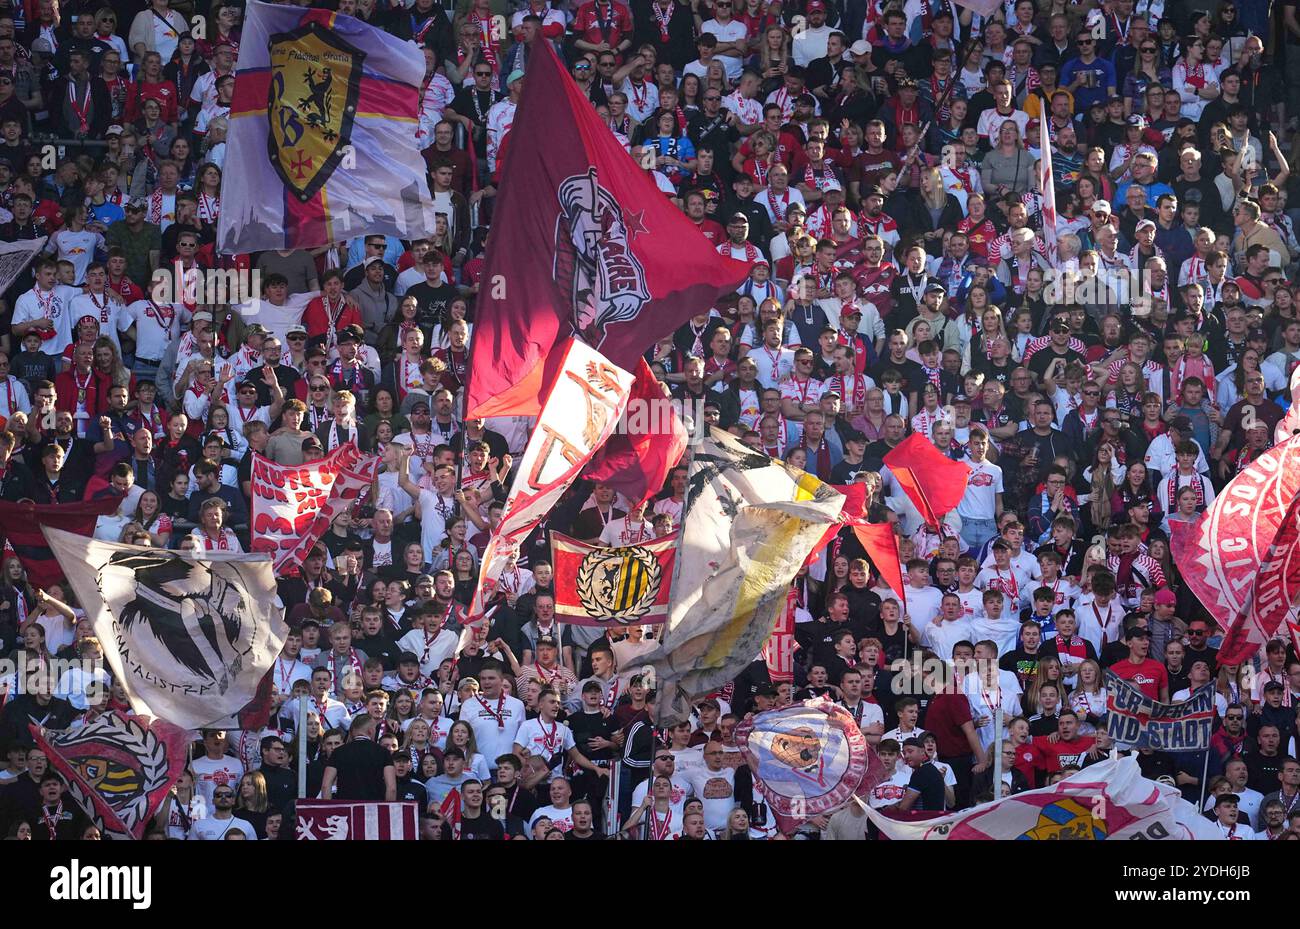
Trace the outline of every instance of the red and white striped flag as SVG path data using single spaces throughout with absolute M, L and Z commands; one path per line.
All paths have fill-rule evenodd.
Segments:
M 1045 113 L 1039 121 L 1040 141 L 1040 182 L 1042 202 L 1043 236 L 1049 260 L 1055 267 L 1057 260 L 1057 243 L 1056 226 L 1057 216 L 1051 143 L 1048 126 L 1049 117 Z
M 382 841 L 415 840 L 419 839 L 418 804 L 411 802 L 359 802 L 299 799 L 296 803 L 296 839 L 301 840 L 329 840 Z

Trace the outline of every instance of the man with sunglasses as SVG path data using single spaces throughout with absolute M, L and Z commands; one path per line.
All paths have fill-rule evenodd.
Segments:
M 1097 56 L 1096 40 L 1089 29 L 1078 31 L 1076 38 L 1079 56 L 1066 61 L 1062 68 L 1060 79 L 1066 90 L 1074 95 L 1076 113 L 1086 113 L 1093 104 L 1103 104 L 1116 94 L 1116 74 L 1114 66 L 1109 62 Z
M 224 840 L 231 830 L 242 832 L 246 839 L 254 841 L 258 838 L 256 831 L 248 821 L 234 817 L 233 812 L 236 801 L 236 786 L 226 785 L 215 789 L 212 794 L 213 812 L 211 816 L 194 822 L 191 826 L 186 838 L 190 840 Z

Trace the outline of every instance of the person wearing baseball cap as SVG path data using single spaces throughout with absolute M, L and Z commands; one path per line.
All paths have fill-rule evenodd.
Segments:
M 1110 670 L 1151 699 L 1169 703 L 1169 674 L 1163 663 L 1150 657 L 1151 633 L 1146 626 L 1135 623 L 1127 628 L 1125 638 L 1129 652 L 1128 657 L 1111 666 Z

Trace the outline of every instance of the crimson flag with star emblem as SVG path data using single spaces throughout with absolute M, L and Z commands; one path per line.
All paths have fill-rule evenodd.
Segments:
M 513 121 L 477 301 L 466 416 L 536 415 L 565 353 L 556 348 L 576 333 L 616 366 L 634 371 L 642 354 L 658 340 L 713 305 L 719 295 L 734 291 L 748 275 L 750 264 L 719 255 L 692 222 L 667 198 L 649 171 L 632 158 L 565 71 L 548 42 L 539 40 L 530 51 L 523 92 Z

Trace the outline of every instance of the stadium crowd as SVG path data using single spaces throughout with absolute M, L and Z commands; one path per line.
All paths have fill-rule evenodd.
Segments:
M 279 709 L 265 731 L 207 731 L 149 837 L 290 839 L 297 784 L 297 696 L 308 696 L 306 796 L 419 802 L 422 838 L 863 839 L 872 832 L 854 805 L 782 836 L 741 757 L 734 730 L 747 714 L 822 695 L 846 705 L 886 765 L 871 805 L 930 814 L 1041 786 L 1111 755 L 1104 725 L 1107 669 L 1166 703 L 1213 683 L 1218 717 L 1209 753 L 1140 752 L 1143 774 L 1172 781 L 1232 838 L 1300 839 L 1300 659 L 1285 638 L 1238 667 L 1216 661 L 1226 622 L 1197 603 L 1170 558 L 1171 524 L 1194 522 L 1231 478 L 1271 447 L 1300 355 L 1293 151 L 1300 114 L 1300 25 L 1297 0 L 1013 0 L 986 17 L 947 0 L 549 2 L 338 0 L 337 9 L 421 46 L 426 63 L 417 128 L 439 226 L 425 241 L 364 236 L 323 249 L 228 257 L 214 253 L 227 125 L 240 42 L 241 3 L 7 0 L 0 7 L 0 242 L 49 239 L 4 295 L 0 326 L 0 498 L 53 504 L 112 495 L 122 504 L 95 529 L 102 539 L 213 552 L 248 549 L 252 452 L 289 466 L 317 461 L 348 441 L 383 456 L 379 480 L 279 586 L 291 633 L 272 670 Z M 799 575 L 789 594 L 797 648 L 772 672 L 763 657 L 667 731 L 651 725 L 655 695 L 637 660 L 655 646 L 655 627 L 597 628 L 556 623 L 550 532 L 617 546 L 665 535 L 683 516 L 684 467 L 646 505 L 579 481 L 506 570 L 491 630 L 460 647 L 460 626 L 532 422 L 523 418 L 460 421 L 475 298 L 533 41 L 551 43 L 608 127 L 702 234 L 699 246 L 754 263 L 747 282 L 646 352 L 665 389 L 747 444 L 836 485 L 867 484 L 870 519 L 894 523 L 907 587 L 904 607 L 848 530 Z M 69 728 L 126 703 L 103 669 L 8 697 L 1 713 L 0 827 L 13 839 L 96 837 L 25 725 Z M 12 550 L 0 570 L 0 651 L 102 661 L 102 646 L 67 588 L 34 589 Z M 882 459 L 913 432 L 971 468 L 965 495 L 937 532 L 927 528 Z M 212 269 L 260 271 L 259 308 L 153 292 L 155 270 L 187 284 Z M 1039 167 L 1044 122 L 1054 165 L 1055 227 L 1046 231 Z

